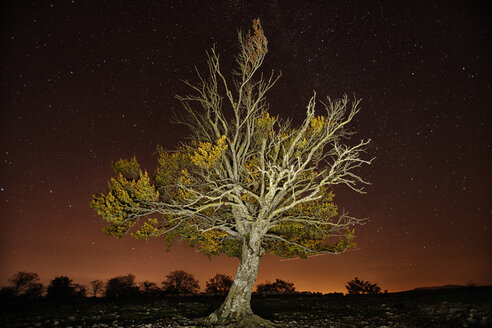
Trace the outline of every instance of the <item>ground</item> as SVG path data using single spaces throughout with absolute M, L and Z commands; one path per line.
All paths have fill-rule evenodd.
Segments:
M 335 295 L 315 296 L 302 295 L 284 296 L 254 297 L 252 301 L 253 311 L 285 328 L 305 328 L 330 327 L 334 328 L 357 327 L 383 328 L 396 327 L 492 327 L 492 288 L 479 288 L 475 287 L 456 290 L 426 291 L 408 293 L 386 294 L 375 296 L 339 296 Z M 211 313 L 223 300 L 219 297 L 202 297 L 169 298 L 151 301 L 140 301 L 121 303 L 108 303 L 101 299 L 90 299 L 80 300 L 71 304 L 59 304 L 42 302 L 24 303 L 7 302 L 0 307 L 0 322 L 3 327 L 100 327 L 147 327 L 151 328 L 166 327 L 196 327 L 197 319 Z

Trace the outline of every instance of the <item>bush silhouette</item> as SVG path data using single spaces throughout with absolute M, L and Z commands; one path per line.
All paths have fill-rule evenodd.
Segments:
M 381 293 L 381 288 L 376 284 L 372 284 L 368 281 L 361 280 L 357 277 L 356 276 L 353 280 L 349 281 L 345 287 L 346 287 L 347 291 L 347 293 L 351 295 L 366 294 L 372 294 L 372 295 Z
M 261 284 L 258 285 L 256 289 L 258 294 L 266 295 L 279 294 L 290 294 L 295 293 L 295 290 L 294 283 L 284 281 L 280 279 L 276 279 L 276 281 L 272 283 L 268 282 Z
M 148 281 L 144 281 L 139 284 L 139 288 L 141 295 L 145 297 L 152 298 L 159 296 L 161 290 L 155 282 Z
M 209 279 L 206 283 L 206 291 L 204 291 L 208 294 L 226 294 L 229 290 L 233 282 L 232 278 L 230 276 L 218 273 L 214 276 L 215 277 Z
M 129 274 L 122 276 L 117 276 L 108 280 L 105 287 L 105 297 L 112 300 L 120 300 L 124 299 L 133 298 L 139 295 L 139 290 L 135 283 L 135 275 L 131 274 Z
M 182 270 L 178 270 L 169 273 L 166 277 L 166 280 L 162 282 L 164 292 L 168 294 L 174 295 L 178 295 L 195 294 L 199 291 L 199 284 L 198 280 L 194 279 L 193 275 Z
M 74 290 L 74 297 L 82 298 L 87 296 L 87 289 L 84 285 L 76 284 L 77 283 L 73 284 Z
M 75 297 L 85 297 L 86 293 L 86 290 L 84 286 L 78 284 L 74 284 L 70 278 L 66 276 L 60 276 L 54 278 L 50 283 L 47 289 L 47 293 L 46 297 L 49 299 L 63 301 L 70 300 Z
M 96 297 L 104 291 L 104 283 L 100 280 L 97 279 L 95 280 L 90 281 L 91 291 L 92 296 L 95 297 Z
M 44 290 L 43 284 L 39 283 L 40 279 L 37 273 L 21 271 L 16 273 L 13 277 L 9 279 L 10 285 L 1 290 L 4 297 L 14 296 L 15 297 L 22 297 L 32 299 L 41 297 Z

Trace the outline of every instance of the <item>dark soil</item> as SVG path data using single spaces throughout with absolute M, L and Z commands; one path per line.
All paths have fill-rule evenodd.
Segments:
M 305 295 L 254 297 L 252 301 L 253 312 L 283 327 L 301 328 L 328 327 L 333 328 L 356 327 L 376 327 L 380 328 L 397 327 L 413 327 L 418 328 L 433 327 L 492 327 L 492 289 L 488 286 L 447 290 L 438 290 L 385 294 L 373 296 L 341 296 L 335 295 L 315 296 Z M 52 303 L 44 301 L 30 302 L 11 301 L 0 304 L 0 327 L 101 327 L 197 327 L 198 318 L 207 316 L 222 303 L 222 297 L 195 296 L 191 297 L 171 298 L 149 301 L 140 300 L 132 302 L 118 303 L 109 303 L 102 299 L 83 299 L 66 304 Z

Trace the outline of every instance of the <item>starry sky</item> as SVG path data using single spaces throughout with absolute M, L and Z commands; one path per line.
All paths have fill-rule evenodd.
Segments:
M 362 98 L 362 109 L 353 125 L 360 138 L 373 139 L 367 154 L 377 160 L 358 172 L 373 184 L 366 188 L 367 194 L 359 195 L 342 186 L 334 189 L 337 204 L 354 216 L 370 218 L 369 223 L 357 229 L 357 247 L 341 255 L 327 255 L 287 260 L 267 254 L 262 260 L 257 283 L 278 278 L 294 282 L 297 289 L 326 292 L 345 291 L 344 284 L 356 276 L 392 291 L 447 284 L 492 284 L 491 194 L 491 101 L 489 12 L 485 1 L 173 1 L 8 1 L 2 2 L 2 63 L 0 129 L 0 286 L 18 270 L 37 272 L 45 284 L 58 275 L 67 275 L 79 284 L 133 272 L 138 281 L 149 280 L 160 283 L 170 271 L 182 269 L 195 275 L 203 289 L 206 280 L 218 272 L 234 275 L 238 260 L 222 256 L 211 260 L 180 243 L 167 253 L 161 239 L 144 242 L 127 237 L 118 239 L 104 235 L 101 220 L 88 206 L 92 194 L 104 191 L 114 160 L 136 156 L 143 167 L 152 172 L 156 164 L 156 145 L 172 150 L 189 132 L 170 123 L 170 114 L 181 109 L 174 95 L 188 92 L 179 79 L 194 79 L 194 66 L 205 69 L 205 51 L 216 43 L 225 72 L 233 68 L 238 29 L 249 30 L 253 18 L 260 18 L 270 45 L 263 68 L 282 71 L 283 76 L 268 96 L 272 113 L 300 123 L 313 90 L 320 96 L 339 97 L 346 93 Z

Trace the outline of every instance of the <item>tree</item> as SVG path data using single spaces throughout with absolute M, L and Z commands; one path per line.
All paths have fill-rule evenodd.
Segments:
M 372 295 L 381 293 L 381 288 L 376 284 L 372 284 L 368 281 L 361 280 L 357 277 L 356 276 L 353 280 L 349 281 L 345 287 L 346 287 L 347 291 L 347 293 L 351 295 L 366 294 L 372 294 Z
M 47 289 L 47 293 L 46 297 L 49 299 L 63 301 L 69 300 L 73 298 L 76 294 L 75 286 L 70 278 L 66 276 L 60 276 L 54 278 L 50 283 Z
M 222 72 L 218 54 L 213 46 L 208 54 L 208 78 L 197 71 L 198 83 L 185 82 L 193 91 L 188 95 L 176 97 L 183 103 L 184 111 L 176 116 L 177 121 L 188 126 L 192 134 L 189 142 L 179 145 L 175 151 L 165 151 L 162 147 L 158 147 L 158 166 L 152 178 L 146 171 L 142 171 L 136 159 L 119 160 L 112 164 L 116 176 L 110 179 L 107 192 L 93 197 L 90 206 L 109 224 L 103 229 L 106 233 L 118 237 L 124 236 L 135 226 L 134 237 L 144 239 L 164 235 L 169 245 L 182 238 L 209 256 L 223 253 L 240 258 L 233 284 L 223 304 L 208 318 L 207 323 L 229 323 L 237 327 L 244 325 L 258 326 L 272 324 L 252 314 L 250 302 L 261 256 L 266 252 L 285 257 L 305 257 L 316 254 L 328 253 L 337 254 L 354 245 L 354 225 L 365 222 L 339 211 L 333 200 L 332 186 L 343 184 L 360 193 L 365 182 L 355 170 L 371 161 L 360 157 L 370 140 L 349 145 L 348 140 L 354 133 L 348 129 L 348 125 L 359 111 L 360 100 L 349 101 L 347 96 L 334 100 L 328 97 L 321 105 L 323 113 L 316 115 L 316 92 L 307 104 L 306 119 L 296 128 L 291 121 L 269 115 L 266 94 L 281 76 L 273 73 L 267 76 L 260 74 L 259 70 L 268 51 L 267 42 L 260 22 L 257 18 L 253 23 L 253 32 L 239 33 L 239 53 L 236 58 L 237 68 L 230 79 Z
M 135 282 L 135 276 L 132 274 L 128 274 L 123 276 L 117 276 L 108 280 L 105 287 L 105 297 L 112 300 L 119 300 L 136 297 L 139 293 L 139 290 Z
M 209 279 L 206 283 L 206 288 L 205 292 L 208 294 L 227 294 L 227 293 L 232 285 L 233 281 L 231 277 L 223 274 L 217 273 L 214 277 Z
M 154 297 L 158 296 L 161 290 L 155 282 L 148 281 L 144 281 L 139 284 L 139 289 L 142 295 L 146 297 Z
M 40 281 L 39 274 L 35 273 L 20 271 L 8 280 L 11 284 L 10 288 L 12 289 L 13 294 L 17 297 L 33 298 L 37 298 L 41 297 L 44 288 Z
M 83 298 L 87 296 L 87 290 L 86 286 L 79 284 L 75 283 L 72 285 L 74 289 L 74 293 L 73 296 L 79 298 Z
M 166 280 L 162 282 L 164 292 L 174 295 L 179 295 L 194 294 L 199 291 L 199 283 L 193 276 L 193 275 L 182 270 L 178 270 L 169 273 L 166 277 Z
M 90 281 L 91 290 L 93 297 L 97 297 L 104 289 L 104 283 L 100 280 L 96 280 L 98 279 Z
M 257 293 L 264 295 L 273 294 L 291 294 L 295 293 L 295 290 L 294 283 L 284 281 L 280 279 L 275 279 L 277 280 L 273 283 L 269 283 L 269 282 L 262 284 L 257 285 Z

